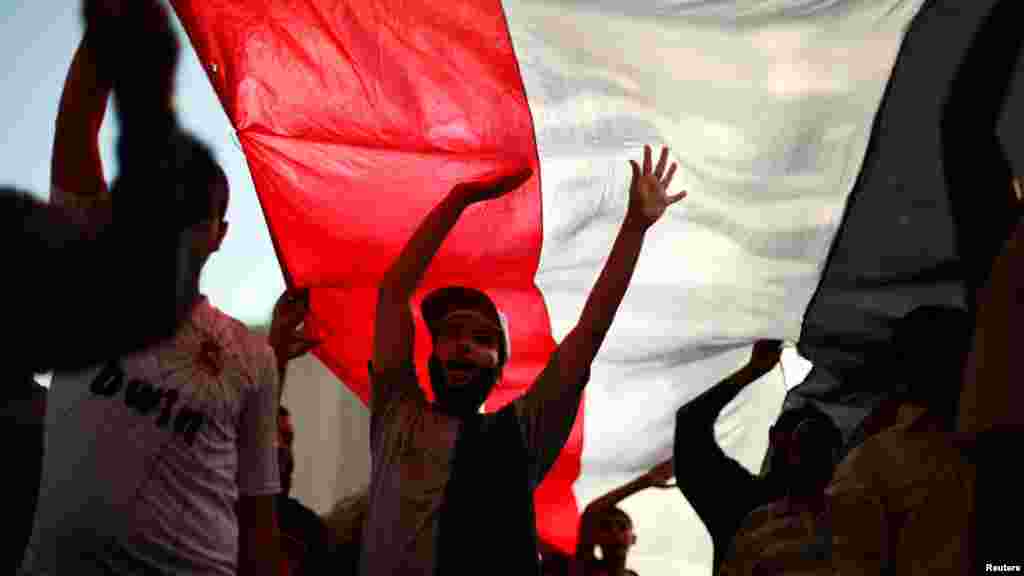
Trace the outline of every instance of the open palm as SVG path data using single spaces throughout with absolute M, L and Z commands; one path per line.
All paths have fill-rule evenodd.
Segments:
M 668 190 L 677 168 L 676 163 L 672 163 L 666 173 L 666 167 L 669 149 L 663 146 L 657 166 L 652 170 L 652 151 L 649 145 L 644 147 L 644 159 L 642 168 L 634 161 L 630 161 L 633 173 L 630 189 L 629 207 L 626 216 L 634 219 L 649 227 L 662 216 L 668 207 L 686 197 L 686 191 L 672 195 L 668 194 Z

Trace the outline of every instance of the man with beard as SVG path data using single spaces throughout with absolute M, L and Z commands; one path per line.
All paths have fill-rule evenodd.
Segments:
M 482 182 L 457 185 L 426 218 L 384 277 L 379 290 L 371 378 L 371 483 L 361 565 L 361 574 L 421 575 L 474 573 L 480 569 L 476 556 L 481 552 L 493 559 L 487 573 L 537 574 L 539 569 L 532 494 L 555 460 L 570 433 L 589 370 L 630 281 L 648 228 L 686 194 L 667 195 L 676 166 L 667 169 L 668 151 L 664 148 L 657 166 L 652 172 L 651 149 L 645 146 L 643 169 L 634 161 L 627 214 L 603 270 L 587 300 L 578 323 L 553 354 L 528 392 L 495 414 L 479 414 L 482 404 L 501 376 L 509 357 L 509 340 L 506 320 L 486 293 L 467 287 L 446 287 L 427 295 L 422 304 L 422 313 L 434 343 L 428 367 L 437 402 L 429 403 L 420 389 L 413 361 L 414 321 L 408 302 L 434 255 L 467 206 L 503 196 L 528 181 L 530 169 Z

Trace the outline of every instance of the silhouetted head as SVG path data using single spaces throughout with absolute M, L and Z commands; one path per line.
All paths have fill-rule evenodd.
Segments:
M 842 435 L 830 417 L 810 403 L 799 408 L 783 412 L 769 431 L 772 456 L 770 475 L 790 493 L 806 493 L 823 488 L 831 478 L 842 444 Z
M 219 250 L 228 228 L 226 217 L 229 198 L 229 189 L 226 175 L 207 149 L 199 142 L 195 140 L 191 158 L 182 174 L 186 181 L 185 188 L 186 193 L 182 207 L 182 221 L 192 245 L 192 255 L 200 270 L 204 266 L 210 255 Z
M 185 273 L 197 279 L 209 256 L 219 249 L 228 229 L 226 214 L 230 195 L 227 177 L 207 146 L 191 134 L 175 131 L 166 143 L 152 143 L 153 151 L 149 156 L 125 154 L 120 175 L 111 190 L 116 213 L 119 195 L 144 195 L 168 213 L 155 214 L 183 232 L 182 243 Z M 140 160 L 152 156 L 159 156 L 159 166 L 155 167 Z M 142 162 L 138 168 L 132 164 Z M 127 142 L 121 142 L 121 146 L 127 146 Z
M 500 377 L 508 356 L 507 322 L 487 295 L 477 290 L 456 286 L 439 289 L 429 294 L 422 302 L 422 314 L 433 340 L 433 349 L 429 361 L 431 383 L 439 406 L 460 416 L 477 413 Z
M 600 549 L 602 559 L 606 561 L 613 559 L 625 559 L 631 547 L 635 545 L 637 541 L 633 523 L 629 515 L 619 507 L 609 507 L 601 512 L 595 520 L 596 526 L 594 537 L 594 542 Z

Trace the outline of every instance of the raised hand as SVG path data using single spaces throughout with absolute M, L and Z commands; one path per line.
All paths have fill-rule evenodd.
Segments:
M 636 162 L 631 160 L 632 174 L 627 220 L 632 220 L 646 227 L 650 226 L 660 218 L 668 207 L 686 197 L 686 191 L 673 195 L 668 194 L 668 190 L 677 168 L 676 163 L 672 163 L 666 172 L 669 148 L 663 147 L 658 163 L 652 173 L 652 151 L 649 145 L 644 147 L 644 159 L 642 169 Z
M 169 106 L 173 90 L 174 78 L 180 54 L 180 45 L 172 26 L 168 9 L 158 0 L 82 0 L 82 9 L 88 41 L 96 52 L 98 73 L 113 84 L 120 107 L 150 106 L 154 98 Z
M 782 349 L 782 342 L 778 340 L 758 340 L 754 345 L 748 365 L 756 371 L 766 373 L 775 367 L 780 360 Z
M 458 184 L 452 190 L 452 194 L 461 197 L 468 205 L 498 198 L 518 188 L 533 176 L 532 168 L 527 167 L 510 174 L 506 173 L 490 177 L 483 180 Z
M 284 365 L 289 361 L 305 354 L 321 343 L 316 340 L 308 339 L 304 337 L 300 328 L 308 312 L 309 298 L 309 288 L 300 290 L 296 289 L 285 291 L 279 298 L 274 306 L 273 315 L 269 337 L 270 344 L 277 356 L 279 365 Z

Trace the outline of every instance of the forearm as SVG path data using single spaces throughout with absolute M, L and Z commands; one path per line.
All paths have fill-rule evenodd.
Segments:
M 721 410 L 747 385 L 762 375 L 764 371 L 756 371 L 746 365 L 678 410 L 674 438 L 674 459 L 677 484 L 692 503 L 689 492 L 714 491 L 714 481 L 708 484 L 707 479 L 720 477 L 729 484 L 744 484 L 748 481 L 755 481 L 755 477 L 723 451 L 715 438 L 714 425 Z M 691 471 L 701 471 L 694 475 Z
M 97 72 L 97 64 L 90 33 L 87 31 L 75 54 L 65 82 L 59 106 L 55 129 L 55 137 L 51 162 L 51 182 L 54 187 L 74 193 L 79 196 L 100 197 L 106 193 L 106 187 L 99 150 L 98 135 L 103 122 L 112 85 Z
M 571 335 L 576 341 L 574 348 L 575 356 L 586 360 L 588 366 L 598 352 L 626 292 L 638 261 L 647 227 L 627 217 L 620 229 L 606 263 L 586 302 L 579 321 Z
M 381 287 L 382 291 L 395 295 L 409 296 L 415 289 L 444 240 L 468 205 L 465 197 L 459 194 L 449 194 L 434 208 L 413 234 L 394 263 L 385 274 Z
M 596 527 L 597 519 L 603 511 L 615 506 L 620 502 L 628 497 L 653 485 L 648 475 L 644 474 L 600 497 L 587 505 L 581 516 L 581 528 L 578 536 L 575 559 L 579 562 L 585 562 L 593 560 L 593 553 L 595 545 L 592 534 Z
M 588 504 L 587 509 L 593 511 L 597 511 L 615 506 L 620 502 L 636 493 L 651 487 L 652 483 L 646 473 L 637 478 L 617 488 Z
M 732 401 L 744 388 L 768 372 L 754 369 L 748 366 L 744 366 L 703 393 L 680 409 L 678 417 L 685 420 L 681 423 L 685 426 L 712 426 L 722 409 Z
M 760 501 L 763 482 L 726 454 L 717 443 L 711 426 L 702 426 L 695 428 L 684 426 L 677 415 L 673 457 L 677 487 L 697 514 L 711 535 L 717 554 L 725 551 L 738 524 L 752 508 L 752 502 Z M 729 494 L 728 498 L 723 499 L 722 494 Z

